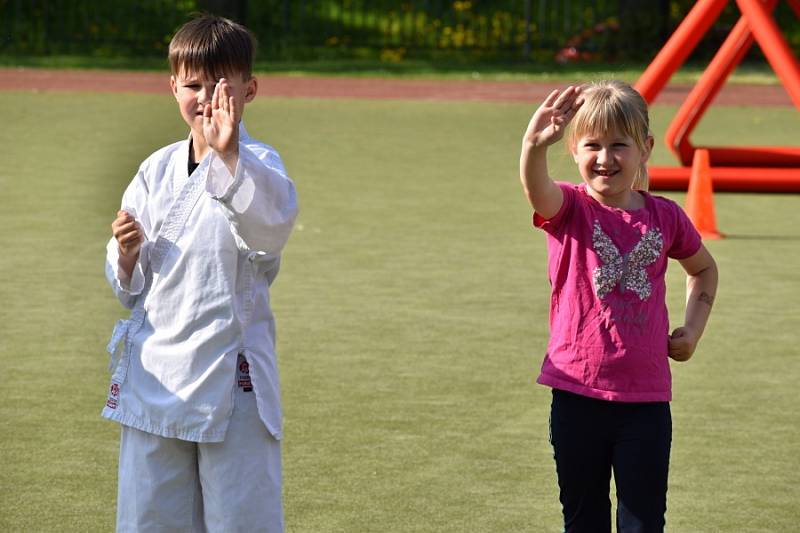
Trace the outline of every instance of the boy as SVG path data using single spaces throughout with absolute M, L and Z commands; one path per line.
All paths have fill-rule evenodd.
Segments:
M 281 417 L 269 287 L 278 272 L 279 258 L 297 213 L 295 190 L 276 151 L 249 137 L 240 121 L 245 104 L 255 97 L 258 84 L 251 74 L 255 42 L 247 29 L 226 19 L 204 14 L 180 28 L 170 43 L 171 87 L 182 117 L 192 131 L 188 139 L 162 148 L 146 159 L 124 194 L 107 249 L 106 276 L 123 305 L 132 309 L 131 319 L 119 322 L 109 345 L 114 372 L 103 416 L 122 424 L 119 472 L 117 531 L 283 532 L 280 453 Z

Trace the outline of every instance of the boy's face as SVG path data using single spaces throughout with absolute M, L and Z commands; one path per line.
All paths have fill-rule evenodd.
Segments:
M 183 69 L 177 74 L 171 76 L 170 83 L 174 95 L 179 106 L 181 115 L 193 132 L 202 134 L 202 120 L 204 109 L 211 104 L 213 94 L 219 80 L 208 79 L 202 74 Z M 241 74 L 235 74 L 225 78 L 227 80 L 230 94 L 235 100 L 235 104 L 239 111 L 240 117 L 245 103 L 253 100 L 257 91 L 257 81 L 252 77 L 246 81 Z

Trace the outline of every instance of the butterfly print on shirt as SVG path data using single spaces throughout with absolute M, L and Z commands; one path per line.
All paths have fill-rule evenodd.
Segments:
M 621 292 L 628 290 L 635 292 L 641 300 L 647 299 L 651 294 L 652 286 L 647 276 L 645 268 L 655 262 L 661 254 L 663 246 L 663 238 L 659 228 L 654 228 L 647 231 L 633 249 L 628 253 L 623 255 L 612 241 L 603 231 L 598 221 L 594 221 L 592 240 L 595 252 L 604 263 L 593 270 L 593 278 L 596 295 L 601 299 L 611 292 L 618 284 Z

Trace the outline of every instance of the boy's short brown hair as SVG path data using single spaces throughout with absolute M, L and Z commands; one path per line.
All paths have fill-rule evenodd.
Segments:
M 256 39 L 247 28 L 226 18 L 204 14 L 183 25 L 174 35 L 169 46 L 169 58 L 170 66 L 173 76 L 186 72 L 202 73 L 207 79 L 217 80 L 222 77 L 239 74 L 246 80 L 251 78 L 256 45 Z

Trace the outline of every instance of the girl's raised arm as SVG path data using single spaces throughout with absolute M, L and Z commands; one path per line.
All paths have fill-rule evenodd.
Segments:
M 547 148 L 562 138 L 566 127 L 584 101 L 580 97 L 580 87 L 570 86 L 563 91 L 554 90 L 537 109 L 530 121 L 523 138 L 520 162 L 520 176 L 525 194 L 534 210 L 545 219 L 549 219 L 558 213 L 563 201 L 563 193 L 549 176 L 547 165 Z

